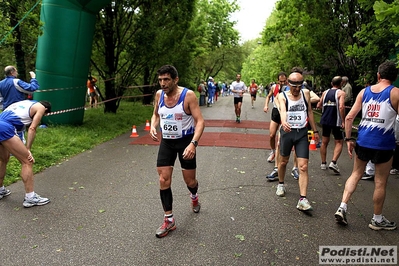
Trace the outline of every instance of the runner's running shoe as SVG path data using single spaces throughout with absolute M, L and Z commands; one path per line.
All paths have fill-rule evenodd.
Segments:
M 383 216 L 382 217 L 382 221 L 380 222 L 378 222 L 373 219 L 371 219 L 371 221 L 369 225 L 369 229 L 370 228 L 374 230 L 395 230 L 397 227 L 395 222 L 391 222 L 388 220 Z
M 297 167 L 294 167 L 292 170 L 291 174 L 294 178 L 294 179 L 298 180 L 299 178 L 299 171 Z
M 35 193 L 33 197 L 31 198 L 25 198 L 23 202 L 23 206 L 26 208 L 32 207 L 35 206 L 39 206 L 44 205 L 49 203 L 51 201 L 47 198 L 44 198 L 39 195 Z
M 277 180 L 278 180 L 278 169 L 279 168 L 275 167 L 272 172 L 268 175 L 267 174 L 266 179 L 270 182 Z
M 368 175 L 365 171 L 361 179 L 364 180 L 373 180 L 374 179 L 374 175 L 369 174 Z
M 279 184 L 277 187 L 276 194 L 277 196 L 284 197 L 285 195 L 286 190 L 284 185 L 283 184 Z
M 267 160 L 269 163 L 273 163 L 275 159 L 275 152 L 276 151 L 272 150 L 269 155 L 267 159 Z
M 192 204 L 191 202 L 192 209 L 194 213 L 199 213 L 201 206 L 199 202 L 198 201 L 198 197 L 195 197 L 197 198 L 193 200 L 192 198 Z
M 175 221 L 174 217 L 172 221 L 169 221 L 167 217 L 165 217 L 164 220 L 163 224 L 156 230 L 156 236 L 157 238 L 161 238 L 167 236 L 169 232 L 175 230 L 176 228 Z
M 343 208 L 339 207 L 337 211 L 334 216 L 335 216 L 335 218 L 336 222 L 342 225 L 347 225 L 348 223 L 346 217 L 346 212 Z
M 307 198 L 303 198 L 299 199 L 299 200 L 297 204 L 297 209 L 301 211 L 312 211 L 313 209 L 309 202 Z
M 1 189 L 0 192 L 0 199 L 2 199 L 2 198 L 7 196 L 11 194 L 11 191 L 7 189 L 3 188 L 5 189 Z
M 332 161 L 329 165 L 329 169 L 334 171 L 335 174 L 340 174 L 340 171 L 336 163 L 335 165 Z

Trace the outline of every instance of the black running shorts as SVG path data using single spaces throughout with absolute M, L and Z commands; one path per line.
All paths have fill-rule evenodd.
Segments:
M 185 149 L 190 143 L 194 135 L 190 135 L 184 137 L 180 139 L 162 139 L 160 145 L 158 152 L 157 163 L 157 167 L 168 166 L 174 166 L 177 155 L 179 158 L 180 164 L 182 169 L 196 169 L 196 155 L 192 160 L 187 160 L 183 159 L 183 153 Z
M 322 136 L 325 137 L 330 137 L 331 133 L 333 134 L 335 140 L 343 140 L 343 132 L 342 132 L 340 127 L 327 125 L 322 125 Z
M 238 104 L 240 101 L 242 104 L 243 98 L 243 97 L 234 97 L 234 104 Z
M 307 127 L 300 129 L 293 129 L 289 132 L 285 132 L 281 127 L 280 132 L 280 152 L 281 156 L 285 157 L 289 156 L 291 152 L 293 147 L 295 147 L 295 153 L 298 158 L 302 158 L 309 159 L 309 148 L 308 135 L 308 131 Z
M 277 124 L 281 124 L 281 119 L 279 111 L 276 107 L 273 107 L 271 115 L 271 120 L 277 123 Z
M 389 161 L 393 155 L 394 154 L 394 150 L 380 150 L 362 147 L 357 144 L 359 143 L 356 143 L 355 150 L 356 153 L 358 158 L 363 161 L 370 161 L 375 164 L 385 163 Z

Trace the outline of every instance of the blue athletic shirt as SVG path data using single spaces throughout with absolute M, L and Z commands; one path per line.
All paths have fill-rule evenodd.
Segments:
M 25 93 L 32 93 L 38 89 L 39 85 L 36 79 L 34 78 L 31 79 L 30 83 L 25 82 L 12 76 L 8 76 L 0 82 L 0 92 L 3 97 L 3 108 L 6 109 L 10 105 L 15 102 L 25 100 Z
M 320 121 L 320 124 L 324 125 L 340 127 L 342 123 L 342 122 L 339 111 L 338 90 L 339 89 L 328 89 L 323 99 L 322 114 Z
M 360 146 L 373 149 L 384 150 L 391 150 L 395 149 L 395 132 L 394 130 L 395 120 L 397 113 L 392 106 L 390 99 L 390 93 L 393 87 L 395 86 L 391 85 L 379 93 L 372 92 L 370 86 L 365 88 L 362 100 L 362 118 L 358 130 L 358 137 L 357 141 Z

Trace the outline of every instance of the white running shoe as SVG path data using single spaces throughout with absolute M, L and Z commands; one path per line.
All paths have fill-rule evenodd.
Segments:
M 276 195 L 280 197 L 284 197 L 285 195 L 286 190 L 284 184 L 280 184 L 277 186 Z
M 271 151 L 267 159 L 267 160 L 269 163 L 273 163 L 275 159 L 275 152 L 276 151 L 272 150 Z

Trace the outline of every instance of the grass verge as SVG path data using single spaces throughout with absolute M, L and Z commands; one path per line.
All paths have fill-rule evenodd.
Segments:
M 83 124 L 78 126 L 67 125 L 51 126 L 44 128 L 37 128 L 37 134 L 32 149 L 32 153 L 35 159 L 34 169 L 34 173 L 38 173 L 49 167 L 57 164 L 69 158 L 92 148 L 97 145 L 117 137 L 130 131 L 133 125 L 139 126 L 145 124 L 146 120 L 150 120 L 152 115 L 153 106 L 145 106 L 138 102 L 132 102 L 122 101 L 116 113 L 104 113 L 104 108 L 89 109 L 85 111 Z M 4 182 L 5 186 L 20 180 L 21 165 L 16 158 L 11 157 L 8 165 Z

